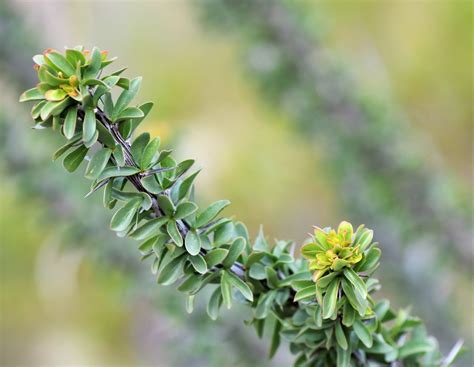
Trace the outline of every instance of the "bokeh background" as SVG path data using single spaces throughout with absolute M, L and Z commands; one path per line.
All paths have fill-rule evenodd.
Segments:
M 195 1 L 30 1 L 8 0 L 0 2 L 0 169 L 1 366 L 286 366 L 292 359 L 284 345 L 273 361 L 266 361 L 267 345 L 241 322 L 249 315 L 237 307 L 223 313 L 220 321 L 212 322 L 206 317 L 204 298 L 192 315 L 185 314 L 183 298 L 172 289 L 156 286 L 147 264 L 141 263 L 134 243 L 115 237 L 107 228 L 111 213 L 102 208 L 99 197 L 83 198 L 89 186 L 80 173 L 69 175 L 49 157 L 61 141 L 50 133 L 32 131 L 28 108 L 17 103 L 19 93 L 36 82 L 30 56 L 46 49 L 82 44 L 89 48 L 96 45 L 119 57 L 118 66 L 129 65 L 128 76 L 144 75 L 144 83 L 138 101 L 153 100 L 157 105 L 141 128 L 157 135 L 182 158 L 195 158 L 202 171 L 197 184 L 198 201 L 204 204 L 225 197 L 234 203 L 228 211 L 245 222 L 254 236 L 262 223 L 269 238 L 292 239 L 301 244 L 312 225 L 335 226 L 342 218 L 374 228 L 384 254 L 379 273 L 383 286 L 380 296 L 389 297 L 394 307 L 410 306 L 413 313 L 423 318 L 445 352 L 460 337 L 472 351 L 473 343 L 472 223 L 473 185 L 473 76 L 472 3 L 468 1 L 248 1 L 213 0 Z M 458 366 L 472 366 L 472 352 L 468 352 Z

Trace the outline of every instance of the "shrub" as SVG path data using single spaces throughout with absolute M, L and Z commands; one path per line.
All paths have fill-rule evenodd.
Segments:
M 68 142 L 53 154 L 54 161 L 64 155 L 63 166 L 69 172 L 76 171 L 84 160 L 88 160 L 84 176 L 93 182 L 88 196 L 102 188 L 104 206 L 110 209 L 120 206 L 111 219 L 110 228 L 120 236 L 128 236 L 141 242 L 138 248 L 144 259 L 151 259 L 151 271 L 162 285 L 177 285 L 177 289 L 186 295 L 186 308 L 191 313 L 195 296 L 206 287 L 214 288 L 206 307 L 210 318 L 217 319 L 222 304 L 229 309 L 236 300 L 252 308 L 253 318 L 247 323 L 254 326 L 258 335 L 262 336 L 264 328 L 273 328 L 269 357 L 274 356 L 282 337 L 289 342 L 290 350 L 296 355 L 295 366 L 451 366 L 461 349 L 462 343 L 458 342 L 446 358 L 441 356 L 435 339 L 427 334 L 421 320 L 410 315 L 407 309 L 393 311 L 387 300 L 374 300 L 374 294 L 381 286 L 372 275 L 378 267 L 381 253 L 373 239 L 373 232 L 362 225 L 355 230 L 350 223 L 342 221 L 336 229 L 315 227 L 314 235 L 302 247 L 302 257 L 294 254 L 294 244 L 290 241 L 278 241 L 270 246 L 261 230 L 253 244 L 244 224 L 219 215 L 230 203 L 223 199 L 200 209 L 193 199 L 193 183 L 200 171 L 190 173 L 194 160 L 174 161 L 169 150 L 160 149 L 160 139 L 145 133 L 135 137 L 133 133 L 152 108 L 151 102 L 136 106 L 129 106 L 140 87 L 141 78 L 128 79 L 122 76 L 124 69 L 105 74 L 104 69 L 115 60 L 96 47 L 90 52 L 75 46 L 63 54 L 51 49 L 33 58 L 40 82 L 36 87 L 23 93 L 19 101 L 36 101 L 32 113 L 36 129 L 51 128 L 64 136 Z M 115 87 L 122 89 L 115 102 L 110 90 Z

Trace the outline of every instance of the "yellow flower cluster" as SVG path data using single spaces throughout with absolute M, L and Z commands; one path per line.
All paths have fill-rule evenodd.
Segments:
M 324 230 L 315 226 L 314 242 L 308 243 L 303 246 L 302 251 L 303 256 L 309 260 L 309 268 L 313 272 L 313 279 L 315 282 L 325 274 L 331 271 L 339 271 L 346 267 L 350 267 L 362 260 L 363 255 L 359 245 L 354 245 L 354 233 L 352 225 L 344 220 L 339 224 L 337 232 L 334 229 Z
M 36 55 L 33 59 L 35 63 L 34 67 L 38 72 L 40 82 L 37 86 L 38 91 L 43 94 L 47 101 L 61 101 L 68 96 L 78 101 L 81 101 L 78 76 L 81 75 L 80 70 L 90 64 L 92 60 L 89 56 L 91 52 L 87 50 L 69 49 L 66 50 L 66 58 L 57 51 L 53 49 L 47 49 L 40 55 Z M 105 61 L 107 55 L 107 51 L 101 51 L 101 60 Z

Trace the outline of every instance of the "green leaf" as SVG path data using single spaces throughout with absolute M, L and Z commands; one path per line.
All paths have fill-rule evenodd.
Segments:
M 98 86 L 103 88 L 106 90 L 109 88 L 108 84 L 107 84 L 103 81 L 99 79 L 89 79 L 82 82 L 82 84 L 86 86 Z
M 121 74 L 126 70 L 129 68 L 126 67 L 122 68 L 110 74 L 113 76 L 117 76 Z
M 143 200 L 142 201 L 142 205 L 141 205 L 144 211 L 148 210 L 152 207 L 153 203 L 152 197 L 147 193 L 141 192 L 140 193 L 141 195 Z
M 152 204 L 152 199 L 147 193 L 134 191 L 132 192 L 124 191 L 114 188 L 113 187 L 112 194 L 113 198 L 123 201 L 129 201 L 130 199 L 134 199 L 136 198 L 141 200 L 142 201 L 141 205 L 144 210 L 147 210 L 151 208 Z
M 353 329 L 359 339 L 367 348 L 371 348 L 373 343 L 373 339 L 371 334 L 367 328 L 359 319 L 355 319 L 353 325 Z
M 175 176 L 177 178 L 181 176 L 193 165 L 195 161 L 191 159 L 189 159 L 179 163 L 176 167 Z
M 224 260 L 228 253 L 228 249 L 218 248 L 210 251 L 205 255 L 205 260 L 209 268 L 221 263 Z
M 169 239 L 168 235 L 164 234 L 158 234 L 157 239 L 153 245 L 153 250 L 157 258 L 162 259 L 164 256 L 165 252 L 169 251 L 168 250 L 166 246 L 165 246 Z
M 31 115 L 34 120 L 38 119 L 40 116 L 41 111 L 44 106 L 47 102 L 48 101 L 42 100 L 34 105 L 31 111 Z
M 136 107 L 127 107 L 121 112 L 117 118 L 117 121 L 122 120 L 128 119 L 139 118 L 144 117 L 144 114 L 142 110 Z
M 160 138 L 156 137 L 147 144 L 145 148 L 141 157 L 140 164 L 139 164 L 142 169 L 147 169 L 153 165 L 154 164 L 155 164 L 158 157 L 158 150 L 160 143 Z
M 103 125 L 99 123 L 100 124 L 96 124 L 99 139 L 102 144 L 112 149 L 114 149 L 116 145 L 114 139 L 111 134 Z
M 168 196 L 164 195 L 160 195 L 157 197 L 157 201 L 160 208 L 164 213 L 166 216 L 171 217 L 174 215 L 175 211 L 175 207 L 174 205 Z
M 347 350 L 348 349 L 348 345 L 346 337 L 343 329 L 339 320 L 338 319 L 335 323 L 335 334 L 337 343 L 343 350 Z
M 144 188 L 151 193 L 155 194 L 159 194 L 163 192 L 164 190 L 159 183 L 156 178 L 155 175 L 152 175 L 141 178 L 141 182 Z
M 335 279 L 337 280 L 332 281 L 328 287 L 324 296 L 323 301 L 323 318 L 325 319 L 332 318 L 336 310 L 337 299 L 339 286 L 339 280 Z
M 116 164 L 116 166 L 121 167 L 123 167 L 125 164 L 125 157 L 123 148 L 119 144 L 115 145 L 115 140 L 114 143 L 111 147 L 112 151 L 112 154 L 115 160 Z M 99 124 L 98 127 L 103 125 Z
M 292 282 L 291 281 L 291 286 L 294 290 L 298 291 L 304 288 L 309 287 L 315 287 L 315 290 L 317 287 L 313 280 L 296 280 Z
M 55 102 L 49 101 L 43 106 L 40 113 L 40 117 L 42 121 L 46 121 L 51 115 L 51 111 L 55 108 L 56 104 L 60 102 Z
M 280 332 L 282 328 L 282 324 L 279 320 L 275 320 L 274 328 L 273 330 L 270 348 L 269 353 L 269 359 L 273 358 L 280 344 Z
M 365 299 L 367 298 L 367 289 L 365 284 L 361 278 L 350 268 L 345 268 L 344 271 L 344 275 L 349 282 L 353 285 L 355 293 L 359 295 L 360 298 Z
M 130 85 L 130 80 L 128 78 L 122 77 L 117 81 L 117 85 L 122 88 L 128 90 Z
M 342 278 L 341 281 L 343 291 L 346 297 L 354 309 L 357 310 L 360 316 L 364 316 L 366 312 L 368 305 L 367 306 L 367 301 L 359 297 L 354 291 L 354 289 L 348 281 L 344 278 Z
M 244 250 L 245 248 L 245 241 L 243 237 L 237 237 L 232 243 L 229 249 L 228 255 L 227 256 L 223 262 L 223 266 L 226 268 L 230 268 L 238 258 Z
M 131 80 L 128 90 L 123 90 L 116 103 L 114 107 L 113 112 L 111 116 L 112 121 L 116 121 L 119 115 L 125 110 L 128 105 L 136 95 L 140 87 L 142 79 L 140 76 Z
M 149 143 L 150 137 L 149 133 L 145 132 L 140 135 L 136 138 L 134 140 L 131 146 L 131 150 L 132 154 L 133 157 L 136 162 L 141 162 L 142 156 L 145 149 L 148 143 Z
M 111 220 L 110 226 L 111 230 L 119 232 L 126 230 L 132 221 L 135 214 L 141 204 L 141 199 L 132 199 L 127 203 L 120 209 L 115 213 Z
M 131 133 L 135 131 L 135 130 L 148 114 L 154 105 L 153 102 L 147 102 L 139 106 L 139 107 L 145 115 L 143 117 L 131 120 L 130 119 L 131 129 Z
M 231 308 L 232 304 L 231 284 L 230 283 L 227 276 L 226 277 L 225 272 L 221 272 L 221 278 L 220 283 L 221 287 L 220 287 L 224 305 L 229 309 Z
M 178 247 L 182 247 L 183 245 L 183 240 L 177 226 L 176 221 L 172 220 L 169 220 L 167 224 L 167 232 L 170 236 L 173 241 Z
M 366 248 L 370 245 L 373 238 L 373 231 L 368 229 L 363 229 L 361 233 L 363 233 L 354 242 L 353 246 L 359 246 L 360 252 L 364 252 Z
M 217 247 L 223 244 L 226 244 L 230 242 L 233 238 L 235 234 L 234 229 L 234 224 L 230 221 L 222 225 L 217 228 L 214 234 L 214 246 Z
M 247 259 L 247 267 L 249 267 L 258 262 L 266 255 L 264 254 L 266 253 L 262 252 L 255 251 L 251 253 Z
M 91 147 L 97 142 L 99 134 L 97 130 L 96 130 L 93 136 L 90 140 L 86 141 L 83 142 L 86 147 L 89 148 Z
M 116 84 L 119 79 L 119 77 L 115 76 L 109 76 L 104 78 L 94 92 L 93 99 L 93 105 L 97 105 L 100 98 L 106 94 L 110 89 L 111 88 L 116 85 Z M 108 93 L 109 97 L 104 97 L 104 102 L 103 100 L 104 108 L 106 103 L 105 99 L 107 99 L 107 103 L 111 103 L 112 102 L 110 93 Z M 113 102 L 112 104 L 112 108 L 110 108 L 111 106 L 107 106 L 107 110 L 109 112 L 113 110 Z M 107 111 L 106 113 L 108 115 Z
M 105 186 L 103 193 L 103 206 L 106 208 L 112 209 L 116 202 L 112 197 L 113 183 L 114 185 L 113 179 L 109 179 L 111 180 L 107 180 L 107 184 Z
M 410 356 L 412 356 L 418 354 L 427 353 L 433 350 L 433 344 L 427 341 L 423 340 L 417 341 L 419 340 L 411 340 L 407 342 L 399 349 L 399 359 L 404 359 Z
M 346 327 L 351 327 L 355 319 L 356 313 L 356 312 L 350 303 L 351 302 L 345 302 L 344 306 L 343 307 L 343 317 L 342 321 L 343 325 L 348 326 Z
M 69 172 L 73 172 L 77 169 L 84 159 L 86 155 L 88 150 L 89 149 L 82 145 L 67 155 L 63 161 L 63 165 L 65 169 Z
M 168 217 L 159 217 L 150 220 L 138 228 L 130 234 L 130 237 L 138 240 L 142 240 L 146 238 L 150 237 L 159 233 L 159 229 L 168 221 Z
M 252 279 L 261 280 L 267 279 L 266 278 L 266 272 L 265 267 L 263 264 L 257 263 L 253 263 L 249 270 L 249 275 Z
M 65 52 L 66 58 L 69 62 L 71 65 L 75 66 L 79 61 L 80 65 L 84 65 L 86 63 L 86 59 L 83 53 L 77 50 L 73 49 L 67 49 Z
M 359 264 L 362 264 L 355 269 L 360 272 L 366 272 L 372 270 L 377 264 L 380 258 L 381 254 L 381 250 L 375 247 L 370 249 L 366 255 L 364 260 Z
M 294 302 L 297 302 L 302 300 L 313 299 L 315 298 L 315 285 L 311 285 L 311 286 L 306 287 L 297 291 L 294 298 Z
M 65 98 L 64 100 L 57 102 L 50 101 L 45 104 L 42 108 L 40 114 L 41 120 L 46 121 L 49 117 L 58 115 L 72 102 L 71 98 Z
M 280 286 L 286 286 L 290 285 L 293 281 L 306 280 L 310 280 L 312 279 L 311 274 L 307 271 L 301 271 L 303 272 L 299 272 L 286 277 L 279 282 Z
M 261 225 L 259 232 L 259 233 L 256 239 L 253 247 L 254 251 L 258 251 L 267 252 L 269 251 L 269 246 L 265 238 L 263 230 L 263 228 Z
M 276 296 L 276 291 L 270 291 L 267 293 L 261 293 L 255 311 L 255 318 L 259 319 L 263 319 L 267 317 L 272 308 L 273 302 Z
M 278 277 L 276 272 L 272 267 L 268 266 L 266 268 L 267 283 L 270 288 L 276 288 L 279 286 L 279 282 Z
M 351 243 L 352 241 L 353 229 L 352 224 L 346 221 L 343 221 L 339 224 L 338 229 L 338 235 L 347 243 Z
M 60 148 L 54 152 L 52 159 L 54 161 L 61 156 L 67 151 L 81 139 L 78 137 L 76 137 Z
M 156 236 L 151 238 L 150 238 L 143 242 L 138 248 L 141 253 L 145 255 L 146 254 L 150 252 L 157 241 L 158 237 Z
M 68 111 L 65 120 L 64 119 L 63 132 L 64 136 L 69 140 L 74 136 L 76 127 L 77 117 L 77 109 L 73 107 L 72 107 L 68 109 Z
M 101 61 L 101 55 L 100 51 L 96 46 L 92 51 L 91 61 L 89 65 L 87 65 L 84 71 L 83 76 L 83 80 L 94 79 L 100 71 L 102 59 Z
M 90 161 L 86 169 L 85 177 L 94 180 L 99 176 L 106 166 L 110 158 L 112 150 L 108 148 L 104 148 L 99 150 Z
M 192 265 L 197 272 L 201 274 L 205 274 L 207 271 L 207 265 L 204 259 L 201 255 L 198 254 L 194 256 L 190 256 L 189 259 Z
M 85 110 L 89 109 L 93 109 L 96 107 L 93 103 L 93 97 L 88 93 L 87 88 L 83 87 L 82 88 L 82 106 L 84 109 Z
M 159 156 L 156 163 L 165 162 L 168 157 L 172 152 L 172 150 L 161 150 Z M 176 162 L 172 161 L 174 163 L 166 165 L 166 167 L 174 167 Z M 163 165 L 162 163 L 163 167 L 165 167 L 164 163 Z
M 262 338 L 265 326 L 265 319 L 256 319 L 256 321 L 254 323 L 255 328 L 257 336 L 261 339 Z
M 351 353 L 350 348 L 347 348 L 347 350 L 345 350 L 339 347 L 337 348 L 337 352 L 336 365 L 339 367 L 351 367 Z M 369 365 L 366 367 L 374 367 L 376 366 Z
M 188 217 L 194 213 L 198 210 L 198 208 L 196 204 L 192 202 L 181 202 L 177 207 L 175 212 L 174 217 L 177 220 L 182 219 Z
M 222 304 L 222 296 L 220 287 L 217 287 L 212 294 L 209 300 L 207 307 L 207 313 L 212 320 L 216 320 L 217 319 L 219 314 L 219 310 Z
M 44 99 L 44 95 L 36 88 L 32 88 L 24 92 L 20 95 L 19 102 L 23 102 L 37 100 L 42 100 Z
M 342 259 L 336 259 L 333 264 L 333 267 L 334 271 L 338 271 L 337 272 L 341 270 L 345 267 L 350 265 L 351 264 L 347 261 Z
M 96 180 L 101 181 L 107 178 L 114 177 L 125 177 L 130 176 L 136 174 L 140 171 L 138 168 L 129 166 L 119 167 L 112 166 L 110 167 L 106 167 L 102 172 L 98 178 L 99 179 Z
M 103 102 L 104 106 L 104 111 L 106 115 L 110 118 L 111 114 L 113 113 L 114 105 L 111 94 L 110 92 L 107 92 L 105 93 L 104 94 Z
M 56 52 L 51 52 L 44 56 L 46 57 L 59 69 L 68 77 L 75 74 L 75 66 L 70 63 L 63 55 Z
M 62 101 L 67 95 L 67 94 L 64 90 L 60 89 L 50 89 L 52 90 L 48 90 L 44 95 L 45 99 L 49 101 Z
M 316 243 L 308 243 L 304 245 L 303 245 L 301 249 L 301 252 L 304 257 L 309 258 L 313 258 L 318 252 L 320 248 L 318 244 Z
M 188 293 L 193 293 L 197 291 L 200 287 L 202 284 L 202 276 L 193 273 L 188 276 L 184 281 L 177 289 L 182 292 Z
M 390 311 L 390 302 L 387 300 L 380 300 L 382 301 L 378 302 L 374 308 L 374 311 L 380 321 L 385 321 L 385 317 Z
M 253 302 L 253 294 L 249 286 L 235 274 L 229 271 L 223 271 L 223 272 L 222 276 L 227 278 L 227 281 L 239 291 L 249 302 Z
M 185 241 L 185 247 L 189 254 L 193 256 L 199 254 L 201 247 L 201 242 L 199 234 L 194 230 L 189 230 L 186 236 Z
M 327 287 L 339 274 L 338 272 L 333 272 L 329 274 L 320 278 L 317 282 L 318 287 L 323 289 Z
M 52 74 L 48 69 L 48 66 L 44 65 L 42 65 L 39 70 L 38 73 L 38 77 L 41 83 L 45 83 L 53 87 L 59 87 L 60 85 L 69 84 L 69 80 L 67 79 L 57 77 Z
M 96 121 L 95 114 L 93 109 L 87 109 L 85 112 L 84 122 L 83 129 L 83 141 L 88 141 L 92 139 L 96 131 Z
M 385 354 L 385 355 L 389 354 L 398 353 L 398 351 L 384 340 L 383 336 L 379 334 L 375 334 L 372 347 L 370 349 L 370 353 L 373 354 Z M 385 359 L 388 363 L 389 361 L 386 355 Z
M 205 230 L 202 233 L 206 235 L 210 235 L 209 234 L 214 232 L 222 226 L 232 221 L 228 218 L 221 218 L 219 219 L 214 221 L 205 226 Z
M 200 170 L 198 170 L 184 179 L 178 189 L 178 201 L 183 199 L 188 193 L 197 175 L 199 174 Z
M 61 119 L 59 116 L 53 116 L 52 121 L 52 130 L 57 131 L 60 129 Z
M 221 200 L 212 204 L 204 210 L 202 212 L 198 213 L 196 221 L 196 227 L 201 227 L 207 224 L 213 220 L 224 208 L 230 204 L 231 203 L 227 200 Z
M 181 275 L 184 262 L 185 256 L 181 255 L 171 260 L 168 264 L 166 264 L 163 268 L 160 273 L 157 280 L 158 283 L 164 285 L 170 285 L 174 283 Z

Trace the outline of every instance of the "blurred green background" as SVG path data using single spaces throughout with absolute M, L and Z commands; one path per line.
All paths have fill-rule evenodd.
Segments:
M 79 173 L 70 175 L 49 158 L 61 141 L 47 132 L 32 131 L 28 109 L 17 103 L 19 93 L 36 82 L 30 56 L 46 49 L 82 44 L 89 48 L 96 45 L 119 57 L 116 67 L 129 65 L 128 76 L 143 75 L 145 81 L 138 101 L 154 100 L 156 107 L 141 128 L 157 135 L 182 158 L 194 158 L 203 169 L 197 183 L 198 202 L 205 203 L 225 197 L 234 203 L 227 211 L 246 223 L 254 236 L 262 223 L 269 238 L 293 239 L 301 244 L 313 225 L 335 225 L 344 218 L 374 228 L 385 255 L 379 273 L 383 286 L 382 295 L 389 297 L 395 307 L 411 305 L 414 314 L 424 318 L 445 351 L 460 337 L 473 349 L 472 225 L 473 142 L 472 109 L 472 3 L 468 1 L 301 1 L 297 2 L 208 0 L 204 1 L 7 1 L 0 2 L 0 122 L 1 364 L 7 366 L 286 366 L 292 359 L 284 345 L 273 361 L 266 361 L 266 341 L 259 341 L 241 321 L 249 316 L 239 307 L 223 313 L 220 321 L 214 323 L 205 316 L 204 296 L 192 316 L 185 313 L 184 299 L 172 289 L 157 286 L 132 243 L 115 237 L 107 228 L 111 214 L 102 208 L 99 196 L 83 199 L 89 185 Z M 458 365 L 472 366 L 470 351 Z

